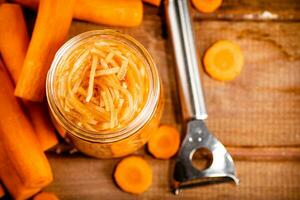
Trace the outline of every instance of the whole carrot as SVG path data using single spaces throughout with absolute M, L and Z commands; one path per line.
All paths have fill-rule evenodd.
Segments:
M 16 81 L 19 77 L 28 46 L 29 42 L 29 38 L 23 14 L 22 9 L 19 5 L 15 4 L 4 3 L 0 5 L 0 50 L 6 66 L 8 69 L 14 81 Z
M 25 21 L 20 5 L 8 3 L 0 4 L 0 51 L 4 61 L 11 76 L 16 84 L 22 69 L 22 67 L 27 50 L 29 42 L 29 38 Z M 26 102 L 26 107 L 29 113 L 33 127 L 43 149 L 43 150 L 47 150 L 57 144 L 58 140 L 55 134 L 55 132 L 47 115 L 47 112 L 40 103 Z
M 107 25 L 117 26 L 132 27 L 137 26 L 141 23 L 143 16 L 143 6 L 141 0 L 112 0 L 114 1 L 108 0 L 77 0 L 74 10 L 74 17 L 78 19 L 95 23 Z
M 0 143 L 0 178 L 8 191 L 13 198 L 16 199 L 26 199 L 32 196 L 38 192 L 41 188 L 39 187 L 34 188 L 27 186 L 24 185 L 21 180 L 18 176 L 18 174 L 7 155 L 4 151 L 3 147 L 1 145 L 1 140 Z M 1 194 L 0 197 L 1 199 Z
M 0 148 L 4 151 L 20 179 L 24 185 L 32 188 L 43 187 L 50 183 L 53 179 L 51 169 L 48 160 L 43 152 L 32 127 L 19 104 L 17 98 L 13 94 L 13 85 L 8 76 L 1 61 L 0 63 L 0 131 Z
M 143 6 L 141 0 L 77 0 L 74 9 L 74 18 L 94 23 L 114 26 L 131 27 L 138 26 L 142 22 L 143 14 Z M 14 0 L 14 1 L 32 9 L 36 9 L 38 6 L 39 0 Z M 157 2 L 159 0 L 153 0 Z
M 24 99 L 41 102 L 43 100 L 45 93 L 45 89 L 46 75 L 56 52 L 63 42 L 67 35 L 71 23 L 73 12 L 73 7 L 75 0 L 51 0 L 53 1 L 45 0 L 41 0 L 39 6 L 37 17 L 32 36 L 19 79 L 15 91 L 15 95 Z

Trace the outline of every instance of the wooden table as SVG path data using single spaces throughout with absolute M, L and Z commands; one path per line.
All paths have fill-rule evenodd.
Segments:
M 73 154 L 65 153 L 58 155 L 54 152 L 48 153 L 55 177 L 54 182 L 45 190 L 54 192 L 62 199 L 172 199 L 300 199 L 300 71 L 300 0 L 276 0 L 272 1 L 264 0 L 251 1 L 243 0 L 225 0 L 224 4 L 216 13 L 209 15 L 200 14 L 194 11 L 194 24 L 196 31 L 197 43 L 201 57 L 205 50 L 214 42 L 220 39 L 229 39 L 239 43 L 245 55 L 245 65 L 241 75 L 234 81 L 227 83 L 218 82 L 210 78 L 207 74 L 203 73 L 203 82 L 209 116 L 207 123 L 209 128 L 230 150 L 234 156 L 238 176 L 240 180 L 240 185 L 225 184 L 191 189 L 183 191 L 179 196 L 175 196 L 169 192 L 169 185 L 170 161 L 156 160 L 141 150 L 136 153 L 145 157 L 153 167 L 154 173 L 153 184 L 149 191 L 139 196 L 135 196 L 124 193 L 115 186 L 112 177 L 113 170 L 119 159 L 109 160 L 100 160 L 87 157 L 78 153 Z M 168 41 L 163 10 L 145 5 L 144 21 L 140 27 L 134 28 L 115 28 L 121 32 L 130 34 L 142 43 L 152 55 L 157 65 L 164 85 L 165 98 L 165 108 L 162 123 L 171 124 L 181 128 L 181 120 L 171 47 Z M 70 37 L 89 30 L 108 28 L 88 23 L 74 21 L 70 31 Z

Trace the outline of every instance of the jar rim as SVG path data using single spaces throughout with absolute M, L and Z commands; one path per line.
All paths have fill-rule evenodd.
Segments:
M 106 143 L 118 141 L 130 136 L 143 127 L 155 112 L 160 94 L 160 81 L 157 69 L 152 57 L 142 44 L 132 37 L 114 30 L 108 29 L 96 30 L 82 33 L 70 39 L 57 51 L 47 75 L 46 86 L 46 94 L 49 108 L 56 120 L 68 133 L 87 141 Z M 124 127 L 111 131 L 97 131 L 88 130 L 76 125 L 66 118 L 59 106 L 59 102 L 55 100 L 55 95 L 54 80 L 57 68 L 65 53 L 67 52 L 78 43 L 93 37 L 98 37 L 105 36 L 110 36 L 123 42 L 131 48 L 134 48 L 141 56 L 146 65 L 146 69 L 149 68 L 148 79 L 149 77 L 149 88 L 147 100 L 141 111 Z

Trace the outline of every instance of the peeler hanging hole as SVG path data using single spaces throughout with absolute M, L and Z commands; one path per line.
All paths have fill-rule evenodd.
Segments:
M 202 147 L 198 149 L 197 149 L 191 153 L 191 159 L 193 167 L 201 171 L 206 169 L 210 167 L 212 163 L 213 159 L 213 156 L 210 150 L 206 148 Z

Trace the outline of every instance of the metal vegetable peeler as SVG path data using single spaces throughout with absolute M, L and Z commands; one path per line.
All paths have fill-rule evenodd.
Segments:
M 195 44 L 191 19 L 190 14 L 190 0 L 166 0 L 165 5 L 166 13 L 169 31 L 172 41 L 176 63 L 177 79 L 179 90 L 181 106 L 186 129 L 186 135 L 184 139 L 180 150 L 175 162 L 172 188 L 175 194 L 179 194 L 179 190 L 195 186 L 227 182 L 229 181 L 238 184 L 239 180 L 236 176 L 233 160 L 222 143 L 211 134 L 205 125 L 204 121 L 207 117 L 203 92 L 202 91 L 199 69 L 199 59 Z M 197 149 L 205 149 L 209 151 L 212 158 L 210 165 L 203 170 L 199 170 L 193 165 L 192 160 L 193 155 Z

